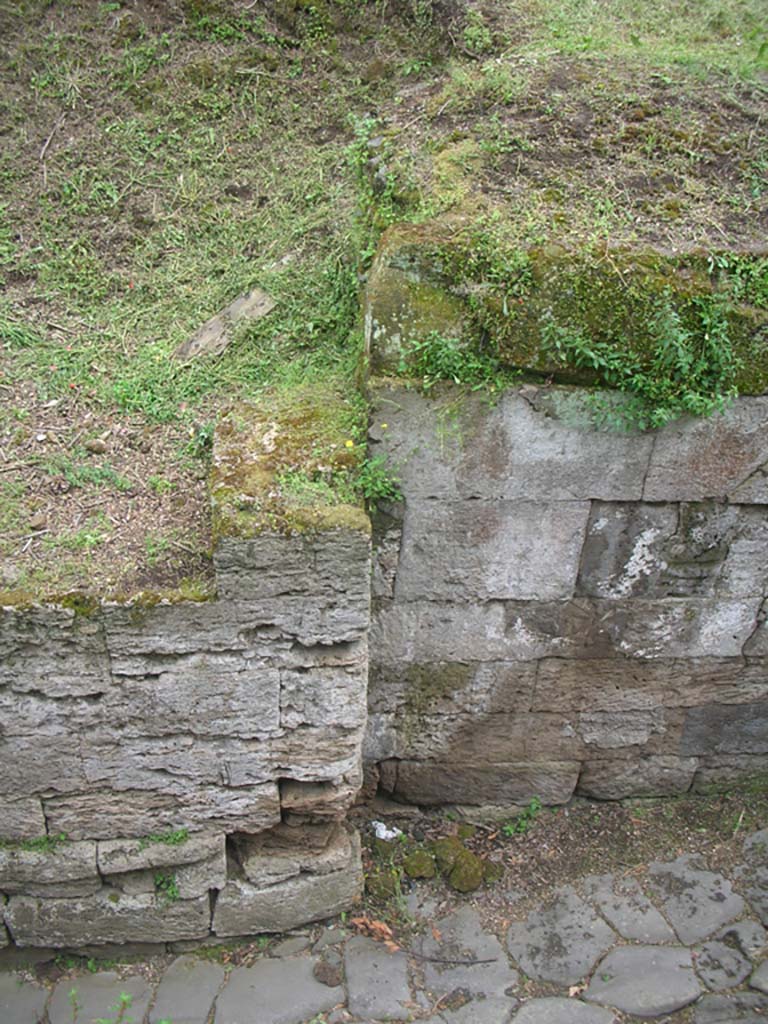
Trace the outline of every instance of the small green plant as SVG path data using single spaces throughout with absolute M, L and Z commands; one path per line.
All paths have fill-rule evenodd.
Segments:
M 537 796 L 533 796 L 522 812 L 513 819 L 503 825 L 501 831 L 507 837 L 525 834 L 530 830 L 542 808 L 541 799 Z
M 132 1004 L 132 996 L 125 992 L 121 992 L 116 1003 L 110 1008 L 110 1012 L 113 1016 L 102 1018 L 96 1018 L 94 1024 L 135 1024 L 135 1018 L 132 1016 L 126 1016 Z
M 463 33 L 464 48 L 473 56 L 480 56 L 489 52 L 492 48 L 493 43 L 491 33 L 480 11 L 470 9 L 467 14 L 467 21 Z
M 501 391 L 519 375 L 505 367 L 494 356 L 481 351 L 457 338 L 447 338 L 436 332 L 431 332 L 423 338 L 412 343 L 409 350 L 402 356 L 398 370 L 403 376 L 419 377 L 423 391 L 427 392 L 442 381 L 451 381 L 455 384 L 465 386 L 473 390 L 487 389 L 491 392 Z
M 147 482 L 149 487 L 155 494 L 160 495 L 166 494 L 174 490 L 176 486 L 174 482 L 161 475 L 153 475 L 148 478 Z
M 177 830 L 173 830 L 163 833 L 146 835 L 139 840 L 139 850 L 144 850 L 152 844 L 163 844 L 169 846 L 177 846 L 181 845 L 187 841 L 189 837 L 189 832 L 187 828 L 182 828 Z
M 68 993 L 67 998 L 70 1007 L 72 1019 L 72 1024 L 77 1024 L 77 1018 L 79 1013 L 80 1007 L 77 996 L 77 988 L 73 987 Z
M 0 840 L 0 848 L 15 849 L 33 852 L 49 853 L 54 851 L 62 844 L 68 842 L 68 838 L 66 833 L 62 833 L 21 840 Z
M 365 459 L 357 471 L 355 482 L 355 487 L 366 501 L 374 503 L 378 501 L 399 501 L 402 497 L 398 479 L 389 468 L 383 455 L 375 455 Z
M 170 873 L 158 872 L 154 874 L 154 883 L 156 892 L 163 902 L 169 904 L 175 902 L 179 899 L 179 891 L 176 876 Z

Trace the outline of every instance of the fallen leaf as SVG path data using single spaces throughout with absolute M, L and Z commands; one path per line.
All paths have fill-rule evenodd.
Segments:
M 577 984 L 569 987 L 568 992 L 568 996 L 571 998 L 576 998 L 585 990 L 586 986 L 583 984 Z
M 434 924 L 431 928 L 431 932 L 433 937 L 436 942 L 440 942 L 442 938 L 441 932 Z

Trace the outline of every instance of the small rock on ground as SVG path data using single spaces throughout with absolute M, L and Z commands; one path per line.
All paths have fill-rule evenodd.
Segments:
M 381 945 L 370 939 L 359 936 L 348 941 L 345 951 L 345 964 L 348 993 L 348 1010 L 355 1016 L 366 1020 L 402 1020 L 408 1016 L 408 1005 L 412 1000 L 407 971 L 407 959 L 404 953 L 390 953 Z
M 616 935 L 591 907 L 578 897 L 571 888 L 560 889 L 554 904 L 547 909 L 533 911 L 525 921 L 513 923 L 508 932 L 508 948 L 513 958 L 528 975 L 536 979 L 567 985 L 575 983 L 588 974 L 595 963 L 616 941 Z
M 696 969 L 700 978 L 709 989 L 716 991 L 736 987 L 751 973 L 751 963 L 740 950 L 731 948 L 721 940 L 713 940 L 704 944 L 696 950 Z
M 618 947 L 600 962 L 584 995 L 584 999 L 642 1017 L 653 1017 L 674 1012 L 693 1002 L 702 992 L 694 971 L 690 951 L 679 947 Z

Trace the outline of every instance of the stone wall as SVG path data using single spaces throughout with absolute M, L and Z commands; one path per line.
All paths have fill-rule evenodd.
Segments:
M 0 945 L 74 947 L 108 943 L 174 941 L 241 935 L 283 929 L 342 911 L 358 896 L 362 885 L 358 837 L 344 822 L 361 782 L 361 749 L 366 713 L 370 551 L 367 519 L 362 510 L 348 508 L 344 525 L 325 524 L 304 532 L 265 529 L 257 486 L 229 487 L 229 475 L 239 457 L 253 467 L 260 457 L 258 430 L 223 447 L 218 441 L 212 489 L 217 512 L 216 601 L 137 600 L 126 604 L 73 600 L 17 604 L 0 608 L 0 921 Z
M 375 524 L 369 710 L 366 757 L 378 772 L 383 789 L 408 802 L 508 809 L 538 796 L 547 804 L 565 803 L 574 793 L 601 799 L 698 791 L 768 777 L 768 632 L 765 601 L 768 583 L 768 397 L 741 398 L 722 416 L 676 422 L 657 432 L 619 432 L 595 428 L 583 390 L 523 385 L 491 403 L 486 396 L 443 386 L 433 398 L 385 381 L 374 385 L 371 442 L 399 473 L 405 501 L 382 509 Z

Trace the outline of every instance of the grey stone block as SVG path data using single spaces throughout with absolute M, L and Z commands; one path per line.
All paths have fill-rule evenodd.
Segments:
M 507 941 L 509 952 L 524 972 L 537 980 L 548 981 L 570 986 L 588 975 L 596 961 L 616 942 L 616 935 L 588 904 L 584 903 L 569 887 L 559 891 L 551 906 L 531 912 L 526 920 L 513 923 L 508 932 Z
M 724 942 L 729 949 L 735 949 L 739 951 L 747 958 L 752 960 L 756 959 L 768 943 L 768 934 L 763 926 L 755 920 L 746 919 L 725 927 L 716 934 L 715 938 Z
M 215 1024 L 252 1024 L 256 1007 L 260 1024 L 299 1024 L 331 1009 L 345 999 L 342 987 L 330 988 L 320 983 L 313 977 L 313 959 L 300 957 L 288 959 L 265 959 L 251 967 L 234 969 L 216 1003 Z
M 46 835 L 46 824 L 40 799 L 31 797 L 18 799 L 0 797 L 0 838 L 10 841 L 39 838 Z
M 721 876 L 697 867 L 695 857 L 684 855 L 671 862 L 666 863 L 656 862 L 649 867 L 651 885 L 662 901 L 665 915 L 672 925 L 681 941 L 690 944 L 707 938 L 724 925 L 741 916 L 745 908 L 743 899 L 733 891 L 730 881 Z
M 481 601 L 510 599 L 543 601 L 567 598 L 573 594 L 589 507 L 588 502 L 546 501 L 422 501 L 407 501 L 395 594 L 396 600 Z
M 720 939 L 714 939 L 704 944 L 696 949 L 696 969 L 700 978 L 709 989 L 717 991 L 736 987 L 747 978 L 752 969 L 750 961 L 740 950 L 731 948 L 726 942 Z
M 768 755 L 736 754 L 701 756 L 699 766 L 694 778 L 692 792 L 709 793 L 721 791 L 740 786 L 763 785 L 768 774 Z
M 768 960 L 761 963 L 752 974 L 749 980 L 750 987 L 757 990 L 762 993 L 768 994 Z
M 443 997 L 458 989 L 474 997 L 502 998 L 509 995 L 519 979 L 518 973 L 511 968 L 504 948 L 496 937 L 484 929 L 477 913 L 473 908 L 463 907 L 447 917 L 440 918 L 434 924 L 440 938 L 428 931 L 421 940 L 420 951 L 425 958 L 423 965 L 426 988 L 436 997 Z M 514 1005 L 507 1003 L 507 1011 Z
M 764 397 L 743 398 L 735 402 L 725 413 L 706 418 L 686 417 L 671 423 L 657 433 L 643 492 L 644 500 L 653 502 L 675 500 L 699 501 L 711 498 L 729 498 L 735 502 L 764 503 L 768 498 L 768 490 L 762 480 L 760 469 L 768 460 L 768 400 Z
M 200 832 L 193 832 L 180 842 L 171 842 L 156 838 L 103 840 L 97 844 L 98 867 L 101 874 L 113 874 L 195 863 L 225 853 L 225 836 L 221 834 Z
M 206 1024 L 215 998 L 225 978 L 225 970 L 222 965 L 190 955 L 176 958 L 165 972 L 160 981 L 149 1017 L 149 1024 L 159 1024 L 164 1020 L 179 1024 Z
M 55 896 L 82 895 L 99 890 L 101 883 L 96 864 L 96 844 L 92 842 L 60 842 L 48 850 L 33 850 L 0 846 L 0 890 L 8 894 L 45 895 Z
M 397 764 L 396 777 L 392 791 L 397 797 L 409 803 L 428 805 L 447 803 L 471 804 L 526 805 L 533 796 L 539 796 L 544 804 L 566 803 L 573 793 L 581 767 L 578 761 L 485 764 L 481 765 L 402 761 Z
M 46 1003 L 49 995 L 49 990 L 41 986 L 25 981 L 13 974 L 2 972 L 0 976 L 0 1020 L 9 1024 L 40 1024 L 44 1019 Z M 67 1023 L 71 1022 L 71 1017 Z
M 708 995 L 703 997 L 696 1007 L 694 1019 L 695 1024 L 764 1024 L 765 1015 L 768 1010 L 768 998 L 758 993 L 738 993 L 731 995 Z
M 516 998 L 492 997 L 473 999 L 462 1006 L 454 1009 L 441 1009 L 440 1020 L 447 1024 L 510 1024 L 514 1016 L 514 1012 L 519 1004 Z
M 367 1020 L 403 1020 L 409 1015 L 412 998 L 408 980 L 408 962 L 404 952 L 390 953 L 384 946 L 362 936 L 357 936 L 347 942 L 344 953 L 344 959 L 348 996 L 348 1009 L 354 1016 Z
M 312 669 L 310 685 L 307 671 L 281 671 L 280 676 L 279 701 L 280 724 L 283 729 L 293 729 L 305 726 L 337 726 L 346 729 L 361 729 L 365 726 L 366 712 L 365 685 L 363 673 L 358 666 L 348 668 L 342 667 L 316 667 Z
M 572 998 L 548 997 L 533 999 L 525 1003 L 513 1019 L 514 1024 L 615 1024 L 616 1016 L 611 1010 L 589 1005 Z
M 219 894 L 214 911 L 213 932 L 221 937 L 290 930 L 312 921 L 327 918 L 347 909 L 359 896 L 362 890 L 362 874 L 359 839 L 355 834 L 352 838 L 349 862 L 344 869 L 321 875 L 303 874 L 260 889 L 243 880 L 231 879 Z
M 16 944 L 22 946 L 78 947 L 111 943 L 171 941 L 204 937 L 209 933 L 210 913 L 208 897 L 170 902 L 154 895 L 125 895 L 116 890 L 105 890 L 95 895 L 80 898 L 40 899 L 24 896 L 11 896 L 5 911 L 6 923 Z
M 641 890 L 640 885 L 633 879 L 617 879 L 610 875 L 587 877 L 583 883 L 585 894 L 617 932 L 626 939 L 647 944 L 654 944 L 674 942 L 676 937 L 669 925 Z
M 683 758 L 670 755 L 657 755 L 622 761 L 611 759 L 585 761 L 577 789 L 579 794 L 597 799 L 623 799 L 633 797 L 670 795 L 684 793 L 689 790 L 699 762 L 695 757 Z
M 695 975 L 689 950 L 678 947 L 641 946 L 619 948 L 611 952 L 598 965 L 584 996 L 585 1000 L 614 1007 L 626 1013 L 642 1017 L 656 1017 L 675 1012 L 695 1001 L 702 992 Z
M 48 1009 L 49 1024 L 72 1024 L 73 1021 L 111 1020 L 119 1016 L 121 1004 L 125 1006 L 124 1017 L 142 1022 L 149 1007 L 153 991 L 152 987 L 143 977 L 121 977 L 114 972 L 103 972 L 72 979 L 64 979 L 56 985 Z
M 736 705 L 713 705 L 690 709 L 687 713 L 682 738 L 680 752 L 684 755 L 743 754 L 768 754 L 768 697 L 755 702 Z

